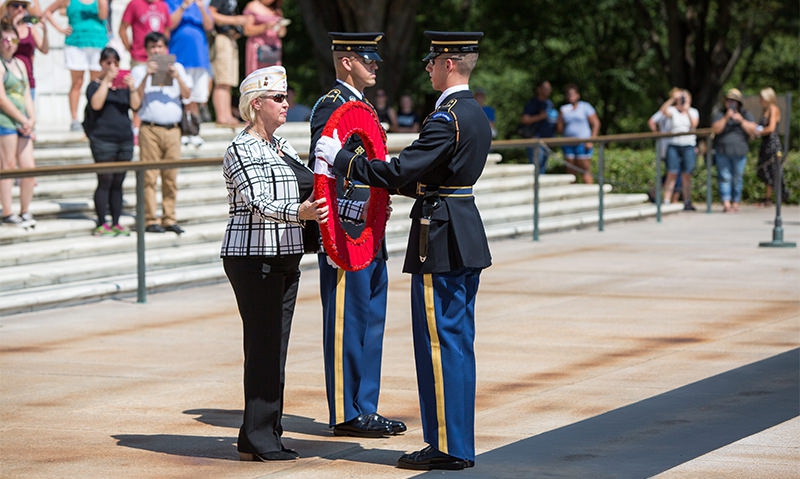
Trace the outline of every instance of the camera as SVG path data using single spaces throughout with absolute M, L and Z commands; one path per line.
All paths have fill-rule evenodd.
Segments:
M 24 23 L 29 24 L 35 24 L 39 23 L 39 18 L 31 15 L 26 15 L 20 20 Z
M 685 105 L 686 101 L 686 97 L 685 96 L 681 96 L 678 100 L 678 105 L 682 106 Z

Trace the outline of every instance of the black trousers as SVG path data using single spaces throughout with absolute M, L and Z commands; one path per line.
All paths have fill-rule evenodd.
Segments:
M 244 390 L 245 402 L 243 422 L 239 432 L 238 451 L 262 454 L 281 450 L 282 419 L 286 359 L 291 326 L 300 278 L 299 264 L 302 254 L 278 257 L 223 257 L 224 269 L 234 291 L 243 325 L 244 369 Z

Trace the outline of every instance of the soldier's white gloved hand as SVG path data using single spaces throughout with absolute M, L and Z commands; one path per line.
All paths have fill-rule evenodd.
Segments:
M 339 268 L 337 264 L 333 261 L 329 255 L 325 255 L 327 263 L 332 267 L 332 268 L 337 269 Z
M 325 161 L 319 158 L 314 162 L 314 173 L 317 174 L 323 175 L 330 178 L 335 178 L 335 176 L 330 165 Z
M 315 147 L 314 154 L 315 158 L 330 165 L 333 165 L 336 156 L 341 149 L 341 142 L 338 136 L 338 130 L 334 130 L 333 137 L 325 136 L 321 136 L 317 142 Z M 318 164 L 321 161 L 317 161 Z

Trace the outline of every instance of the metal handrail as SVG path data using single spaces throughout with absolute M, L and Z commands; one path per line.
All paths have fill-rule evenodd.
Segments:
M 146 303 L 144 220 L 144 203 L 138 199 L 144 197 L 144 171 L 151 169 L 191 168 L 196 167 L 221 166 L 222 155 L 214 157 L 185 159 L 168 161 L 148 162 L 136 161 L 55 166 L 47 166 L 10 170 L 0 170 L 0 179 L 49 176 L 68 174 L 101 173 L 132 171 L 136 172 L 136 206 L 135 227 L 137 235 L 137 302 Z M 599 203 L 598 212 L 599 216 L 598 227 L 599 231 L 603 231 L 603 193 L 604 171 L 604 152 L 606 143 L 651 140 L 686 135 L 687 133 L 672 134 L 671 133 L 642 133 L 607 135 L 591 138 L 537 138 L 513 140 L 497 140 L 492 142 L 491 149 L 495 150 L 545 145 L 549 146 L 559 146 L 587 142 L 597 143 L 599 158 L 598 167 Z M 534 209 L 533 220 L 534 226 L 533 241 L 539 241 L 539 176 L 534 169 Z M 656 199 L 660 198 L 660 162 L 656 157 Z M 708 168 L 708 179 L 707 212 L 711 213 L 711 177 L 710 168 Z M 707 137 L 713 135 L 712 129 L 699 129 L 690 133 L 700 137 Z M 538 165 L 539 148 L 534 148 L 534 164 Z M 657 209 L 657 221 L 661 221 L 660 201 L 656 201 Z M 706 148 L 706 165 L 710 157 L 711 148 Z M 398 153 L 402 148 L 390 148 L 389 153 Z M 307 158 L 307 154 L 301 153 L 300 158 Z
M 562 146 L 589 142 L 598 143 L 598 231 L 604 231 L 604 202 L 605 162 L 604 153 L 606 144 L 614 142 L 629 142 L 661 139 L 691 134 L 701 138 L 708 138 L 713 137 L 714 133 L 710 127 L 682 133 L 655 133 L 651 132 L 626 134 L 607 135 L 588 138 L 536 138 L 494 141 L 491 149 L 505 149 L 525 147 L 533 147 L 534 179 L 533 241 L 539 241 L 539 176 L 538 171 L 540 147 Z M 655 193 L 656 215 L 657 222 L 661 223 L 661 165 L 656 146 L 655 165 Z M 706 212 L 711 213 L 712 198 L 711 193 L 712 184 L 711 163 L 712 148 L 707 144 L 705 155 L 707 192 L 706 199 Z

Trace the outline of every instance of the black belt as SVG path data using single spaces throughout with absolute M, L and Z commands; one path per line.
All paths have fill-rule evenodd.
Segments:
M 438 192 L 440 197 L 467 197 L 472 196 L 473 192 L 472 186 L 441 186 L 437 187 L 429 186 L 418 182 L 417 189 L 417 195 L 423 195 L 427 192 Z
M 163 124 L 152 122 L 146 121 L 142 121 L 141 124 L 144 125 L 154 127 L 159 127 L 167 129 L 178 128 L 180 128 L 180 124 L 178 123 Z

